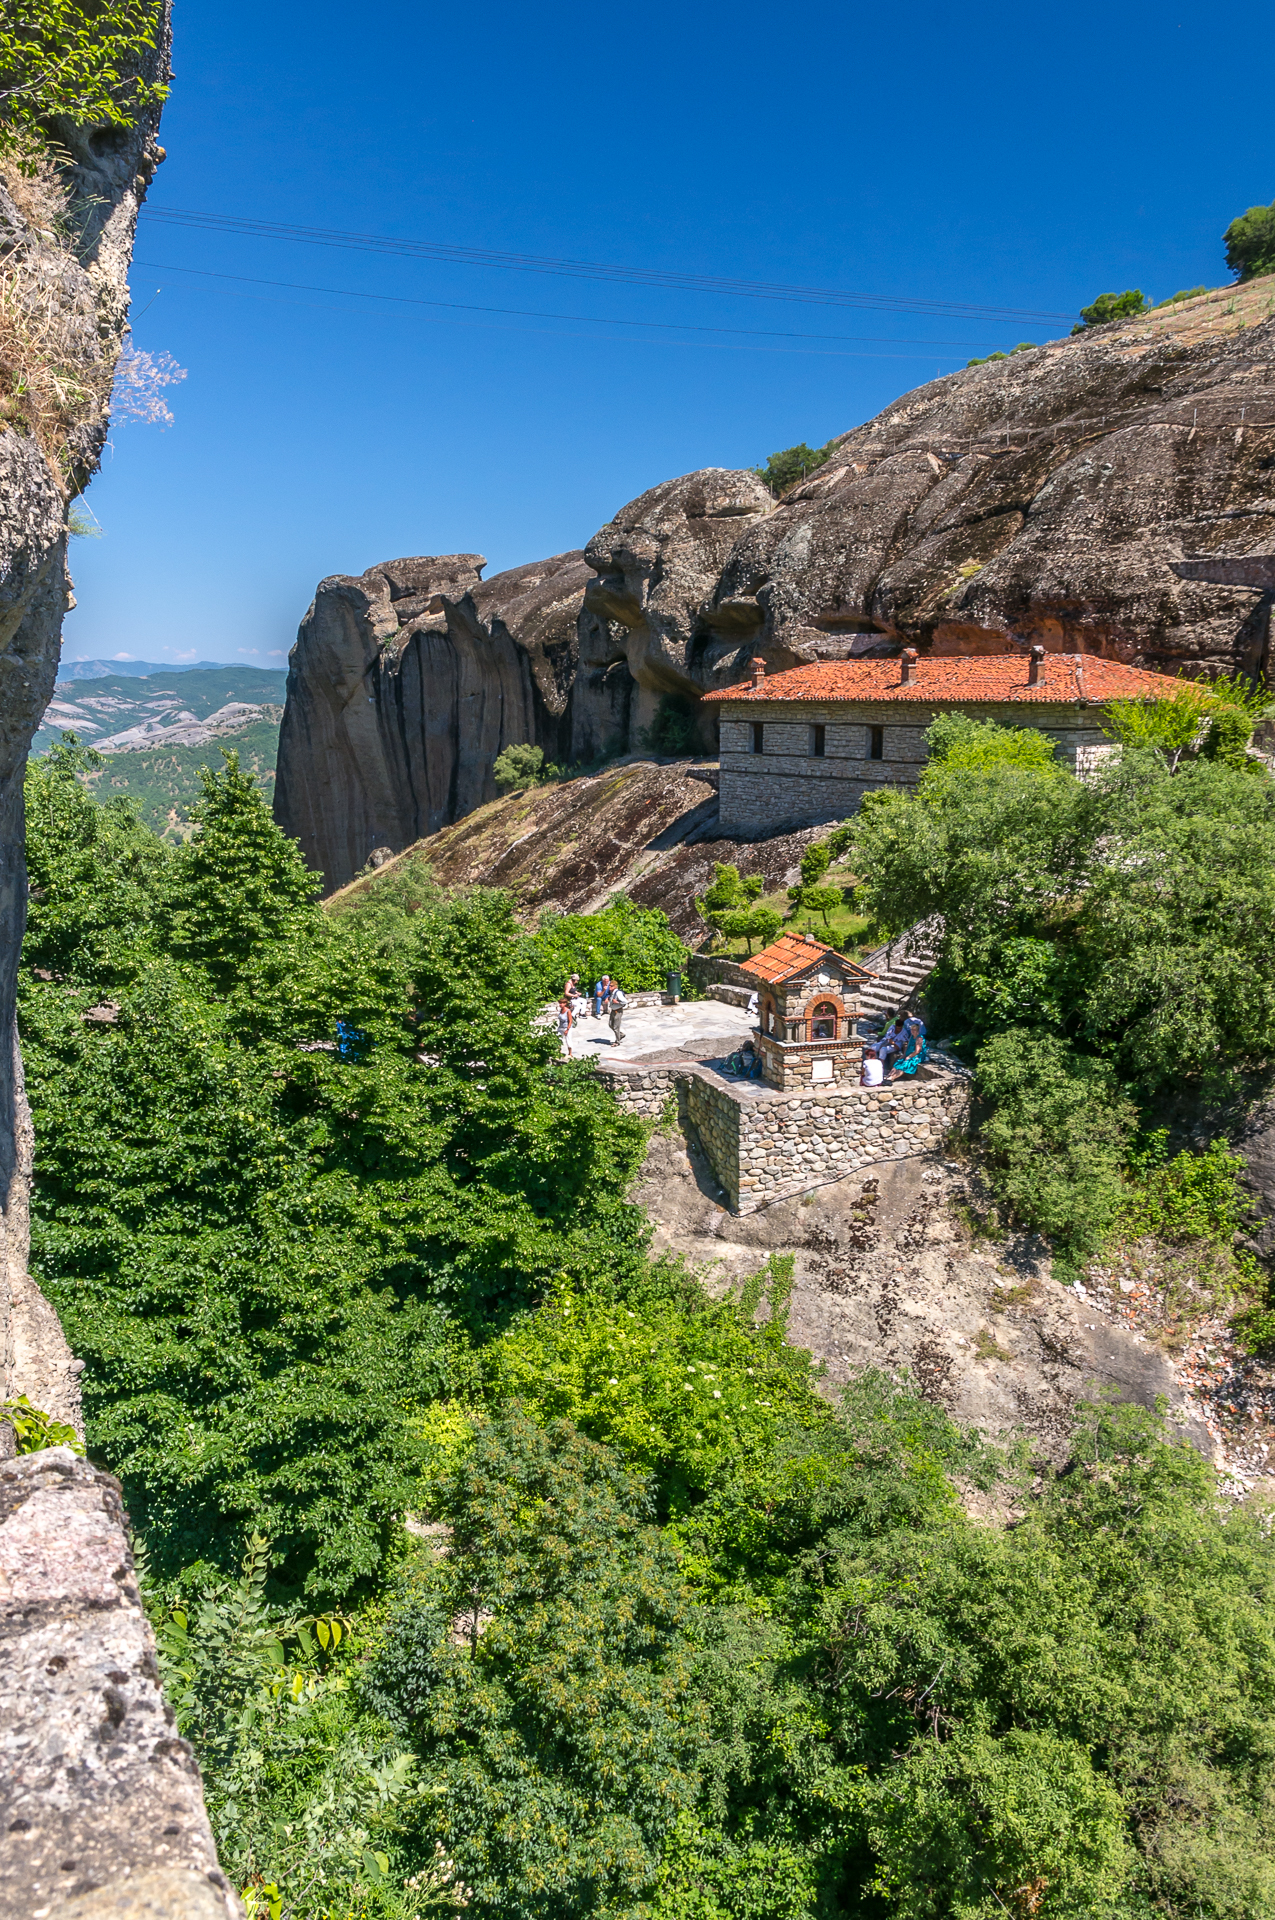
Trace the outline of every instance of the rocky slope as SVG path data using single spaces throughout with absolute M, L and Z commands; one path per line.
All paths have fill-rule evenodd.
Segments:
M 531 740 L 551 758 L 587 761 L 611 746 L 635 748 L 667 697 L 682 701 L 710 753 L 714 723 L 698 696 L 740 678 L 756 652 L 773 666 L 912 645 L 931 651 L 1082 650 L 1187 673 L 1258 672 L 1268 662 L 1275 533 L 1275 276 L 961 371 L 923 386 L 836 443 L 827 465 L 777 503 L 753 472 L 710 469 L 663 483 L 628 504 L 579 551 L 480 582 L 480 555 L 389 562 L 361 578 L 323 581 L 292 653 L 275 810 L 332 888 L 347 883 L 377 845 L 398 849 L 457 820 L 494 794 L 490 764 L 505 743 Z
M 445 886 L 497 885 L 511 892 L 521 918 L 532 924 L 543 908 L 569 913 L 599 911 L 614 892 L 624 890 L 640 906 L 661 908 L 679 935 L 699 941 L 705 930 L 693 903 L 711 881 L 713 861 L 733 861 L 745 875 L 763 874 L 767 893 L 796 881 L 802 848 L 815 836 L 813 829 L 748 845 L 720 839 L 717 824 L 716 767 L 697 763 L 636 760 L 616 762 L 599 774 L 516 793 L 483 805 L 459 822 L 421 840 L 330 897 L 335 910 L 390 878 L 411 860 L 427 865 L 434 880 Z

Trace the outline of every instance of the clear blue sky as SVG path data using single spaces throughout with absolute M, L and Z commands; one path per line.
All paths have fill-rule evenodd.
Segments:
M 1233 215 L 1275 194 L 1263 84 L 1275 51 L 1275 13 L 1265 1 L 1011 7 L 771 5 L 518 8 L 486 0 L 455 8 L 176 0 L 175 80 L 151 204 L 466 247 L 940 302 L 1071 315 L 1100 291 L 1138 286 L 1155 297 L 1226 278 L 1219 236 Z M 169 225 L 143 217 L 133 276 L 135 344 L 181 362 L 169 429 L 120 424 L 88 500 L 105 537 L 72 543 L 79 608 L 67 620 L 64 654 L 282 662 L 319 578 L 406 554 L 480 550 L 492 571 L 582 544 L 623 503 L 657 481 L 704 465 L 747 466 L 800 439 L 814 444 L 869 417 L 899 393 L 992 348 L 1067 332 L 1067 324 L 948 318 L 752 299 L 408 259 Z M 536 318 L 411 303 L 529 310 Z M 826 337 L 770 339 L 698 327 Z

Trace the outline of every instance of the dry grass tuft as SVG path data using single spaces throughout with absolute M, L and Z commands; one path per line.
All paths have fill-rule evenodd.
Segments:
M 11 137 L 0 148 L 0 180 L 27 231 L 0 262 L 0 425 L 35 439 L 63 496 L 75 491 L 72 476 L 78 446 L 87 451 L 108 410 L 113 368 L 100 343 L 92 289 L 77 260 L 70 240 L 68 192 L 50 155 Z

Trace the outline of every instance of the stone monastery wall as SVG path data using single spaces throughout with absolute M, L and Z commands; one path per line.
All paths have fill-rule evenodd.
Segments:
M 909 705 L 904 724 L 899 703 L 794 702 L 723 704 L 720 745 L 720 815 L 723 832 L 758 837 L 796 826 L 812 826 L 843 819 L 856 810 L 865 793 L 886 786 L 912 787 L 926 762 L 924 732 L 943 709 Z M 1076 707 L 962 702 L 960 710 L 973 718 L 1037 727 L 1059 746 L 1064 763 L 1083 774 L 1112 746 L 1101 727 L 1101 709 L 1095 707 L 1091 724 L 1076 725 Z M 882 758 L 870 758 L 871 729 L 881 728 Z M 824 754 L 814 754 L 814 727 L 824 727 Z M 761 752 L 754 750 L 754 726 L 762 726 Z
M 945 1133 L 968 1116 L 970 1081 L 964 1073 L 940 1067 L 922 1067 L 915 1079 L 880 1088 L 833 1085 L 814 1094 L 806 1091 L 781 1092 L 754 1082 L 727 1082 L 711 1070 L 691 1064 L 642 1065 L 599 1061 L 598 1070 L 624 1108 L 644 1119 L 658 1118 L 674 1096 L 684 1128 L 694 1129 L 734 1212 L 747 1214 L 766 1204 L 842 1178 L 861 1167 L 937 1149 Z

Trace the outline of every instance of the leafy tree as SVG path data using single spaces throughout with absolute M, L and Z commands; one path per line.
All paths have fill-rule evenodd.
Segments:
M 770 455 L 766 464 L 754 470 L 760 479 L 778 496 L 826 463 L 832 450 L 832 441 L 815 450 L 803 443 Z
M 1255 205 L 1231 222 L 1223 236 L 1227 266 L 1244 282 L 1260 275 L 1275 271 L 1275 202 L 1269 206 Z
M 1176 770 L 1183 754 L 1201 740 L 1207 725 L 1212 702 L 1208 689 L 1200 682 L 1183 682 L 1170 694 L 1156 701 L 1116 700 L 1107 705 L 1104 731 L 1122 746 L 1138 749 L 1156 749 L 1165 755 L 1171 772 Z
M 8 9 L 0 23 L 0 137 L 12 127 L 41 130 L 45 121 L 61 117 L 75 125 L 135 126 L 139 116 L 166 100 L 168 86 L 143 79 L 141 70 L 155 50 L 162 11 L 156 0 L 104 0 L 102 5 L 81 6 L 70 0 L 25 0 L 21 10 Z
M 992 767 L 1009 766 L 1036 771 L 1061 770 L 1054 744 L 1041 730 L 1031 727 L 1006 727 L 993 722 L 982 722 L 961 713 L 939 714 L 925 735 L 928 752 L 927 771 L 932 767 L 953 771 L 984 771 Z
M 667 694 L 662 697 L 653 723 L 641 734 L 641 743 L 647 751 L 657 755 L 676 757 L 691 754 L 696 750 L 697 730 L 695 711 L 690 701 L 684 696 Z
M 225 993 L 241 975 L 249 962 L 271 942 L 317 929 L 320 879 L 306 867 L 297 844 L 279 833 L 256 781 L 240 770 L 237 752 L 226 752 L 223 771 L 201 770 L 202 799 L 191 809 L 197 831 L 174 857 L 168 870 L 161 920 L 167 949 L 176 958 L 204 968 L 218 991 Z
M 579 916 L 543 912 L 533 943 L 543 969 L 544 993 L 559 995 L 564 982 L 574 971 L 588 987 L 605 972 L 630 992 L 663 989 L 668 972 L 683 970 L 689 951 L 672 930 L 665 914 L 661 910 L 640 908 L 621 893 L 600 913 Z
M 102 756 L 80 745 L 73 733 L 63 733 L 60 744 L 28 762 L 25 780 L 29 898 L 24 958 L 27 967 L 87 989 L 106 990 L 135 977 L 139 964 L 138 939 L 151 920 L 168 871 L 169 853 L 141 824 L 131 804 L 119 799 L 100 806 L 85 791 L 80 775 L 102 764 Z
M 496 785 L 504 791 L 543 784 L 557 776 L 558 768 L 545 766 L 543 749 L 530 744 L 509 744 L 498 755 L 493 765 L 493 777 Z
M 999 1186 L 1021 1220 L 1054 1239 L 1062 1253 L 1074 1263 L 1096 1252 L 1126 1197 L 1121 1171 L 1135 1124 L 1136 1110 L 1122 1094 L 1107 1063 L 1079 1053 L 1059 1036 L 1011 1027 L 988 1041 L 978 1052 L 978 1086 L 996 1108 L 981 1130 L 985 1148 L 1001 1168 Z
M 703 897 L 696 900 L 697 911 L 718 933 L 726 933 L 725 918 L 745 912 L 764 890 L 764 877 L 759 874 L 742 879 L 735 864 L 714 862 L 714 879 Z
M 617 1912 L 653 1888 L 666 1829 L 695 1799 L 710 1726 L 694 1687 L 695 1608 L 669 1545 L 653 1525 L 645 1485 L 612 1454 L 561 1421 L 540 1428 L 516 1411 L 483 1426 L 434 1506 L 453 1531 L 449 1553 L 397 1609 L 367 1685 L 371 1704 L 412 1740 L 435 1799 L 426 1841 L 438 1835 L 473 1889 L 475 1909 L 530 1916 Z M 449 1620 L 464 1649 L 449 1645 Z
M 783 925 L 783 916 L 778 910 L 762 905 L 755 905 L 720 915 L 716 923 L 726 938 L 744 938 L 751 956 L 753 940 L 758 940 L 763 948 L 777 937 Z
M 1129 290 L 1120 294 L 1110 293 L 1101 294 L 1091 305 L 1081 310 L 1081 320 L 1072 330 L 1073 335 L 1082 333 L 1087 329 L 1120 319 L 1138 316 L 1150 309 L 1140 290 Z

